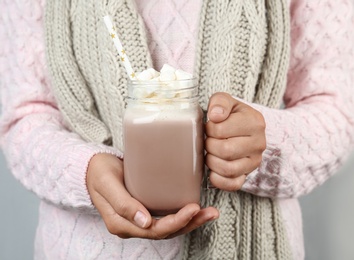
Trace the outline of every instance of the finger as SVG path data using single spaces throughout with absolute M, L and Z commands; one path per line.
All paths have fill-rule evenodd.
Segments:
M 253 135 L 260 132 L 260 133 L 264 132 L 265 128 L 265 122 L 262 114 L 255 110 L 251 110 L 252 108 L 245 108 L 244 111 L 250 109 L 249 113 L 231 113 L 227 119 L 221 122 L 216 123 L 210 120 L 206 123 L 205 127 L 206 135 L 210 137 L 221 139 L 240 136 L 248 136 Z
M 238 101 L 232 98 L 233 97 L 228 94 L 223 92 L 219 92 L 212 95 L 209 100 L 208 109 L 208 113 L 207 115 L 209 120 L 215 123 L 221 122 L 227 119 L 230 114 L 238 103 Z
M 152 219 L 150 214 L 146 208 L 138 201 L 131 196 L 126 189 L 123 183 L 123 179 L 122 174 L 101 174 L 99 178 L 99 182 L 103 184 L 94 186 L 95 191 L 101 195 L 112 207 L 117 214 L 133 223 L 138 226 L 142 228 L 146 228 L 150 226 Z M 98 190 L 97 187 L 101 187 Z
M 230 161 L 250 156 L 253 154 L 262 154 L 266 146 L 264 138 L 237 137 L 234 138 L 224 139 L 206 138 L 205 143 L 205 148 L 208 153 L 216 156 L 224 160 Z
M 196 204 L 190 204 L 186 206 L 182 209 L 176 214 L 172 214 L 167 216 L 160 219 L 152 219 L 152 223 L 149 228 L 141 228 L 135 225 L 128 220 L 120 216 L 115 212 L 113 208 L 109 209 L 110 205 L 107 201 L 103 211 L 101 207 L 100 213 L 104 221 L 109 232 L 122 238 L 131 238 L 135 237 L 153 239 L 157 240 L 165 238 L 172 234 L 177 232 L 185 227 L 193 218 L 200 211 L 200 207 Z M 101 195 L 101 203 L 104 205 L 105 200 Z
M 118 215 L 117 213 L 104 197 L 98 193 L 94 193 L 90 195 L 95 205 L 99 203 L 99 207 L 97 209 L 102 217 L 107 229 L 111 234 L 119 236 L 121 238 L 129 238 L 134 236 L 134 233 L 140 232 L 140 228 L 136 225 L 132 223 L 128 220 Z
M 246 179 L 246 175 L 242 175 L 236 178 L 228 178 L 211 171 L 209 177 L 209 179 L 210 181 L 213 186 L 222 190 L 229 191 L 236 191 L 241 189 Z
M 154 219 L 152 225 L 148 230 L 144 230 L 149 237 L 153 239 L 163 239 L 177 232 L 187 226 L 190 221 L 200 212 L 200 205 L 192 203 L 185 206 L 181 209 L 175 214 L 168 215 L 158 220 Z
M 215 172 L 220 175 L 227 178 L 236 178 L 243 175 L 251 173 L 253 171 L 259 166 L 262 159 L 261 155 L 256 158 L 248 157 L 247 157 L 232 161 L 226 161 L 215 156 L 207 153 L 206 158 L 206 164 L 211 171 Z
M 171 234 L 166 238 L 171 238 L 184 234 L 188 233 L 205 224 L 210 221 L 212 221 L 218 218 L 219 216 L 219 212 L 216 208 L 212 207 L 208 207 L 208 208 L 201 209 L 192 219 L 186 226 L 175 233 Z

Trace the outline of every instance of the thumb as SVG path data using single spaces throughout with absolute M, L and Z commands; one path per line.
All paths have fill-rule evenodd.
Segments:
M 124 194 L 126 192 L 121 193 L 121 191 L 118 191 L 120 194 L 119 198 L 110 196 L 108 192 L 101 194 L 97 192 L 92 192 L 92 190 L 90 195 L 93 203 L 99 212 L 105 222 L 108 228 L 107 221 L 111 221 L 112 216 L 118 215 L 123 218 L 127 220 L 137 226 L 145 229 L 151 226 L 152 220 L 151 216 L 147 209 L 138 201 L 131 197 L 128 193 Z M 111 232 L 115 234 L 115 231 Z M 114 226 L 111 227 L 114 228 Z
M 126 189 L 123 183 L 118 182 L 114 185 L 115 189 L 113 190 L 106 190 L 103 195 L 108 202 L 119 215 L 124 218 L 128 220 L 138 226 L 142 228 L 147 228 L 151 225 L 152 219 L 150 214 L 148 210 L 137 200 L 130 195 Z
M 102 216 L 110 216 L 117 214 L 127 220 L 142 228 L 148 228 L 151 224 L 152 221 L 151 216 L 147 209 L 138 201 L 132 197 L 126 189 L 124 184 L 123 169 L 123 162 L 113 155 L 102 153 L 100 154 L 96 154 L 90 161 L 87 173 L 86 181 L 88 190 L 91 198 L 94 204 Z
M 227 93 L 223 92 L 217 92 L 210 97 L 209 102 L 208 109 L 208 113 L 207 115 L 209 120 L 215 123 L 218 123 L 223 121 L 227 119 L 233 110 L 237 103 L 237 102 L 232 96 Z

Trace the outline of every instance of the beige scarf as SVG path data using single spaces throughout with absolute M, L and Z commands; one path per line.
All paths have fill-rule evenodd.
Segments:
M 135 70 L 142 71 L 152 65 L 147 45 L 143 22 L 137 13 L 133 0 L 47 0 L 45 21 L 47 56 L 55 94 L 60 108 L 70 128 L 87 140 L 111 145 L 123 151 L 122 132 L 122 116 L 124 112 L 128 78 L 102 21 L 102 17 L 108 14 L 113 17 L 119 34 Z M 205 111 L 210 95 L 217 91 L 224 91 L 248 101 L 274 108 L 279 107 L 285 87 L 289 55 L 289 20 L 287 0 L 204 0 L 202 9 L 197 47 L 195 73 L 199 79 L 200 104 Z M 212 205 L 219 209 L 221 214 L 219 219 L 198 229 L 186 237 L 183 259 L 291 259 L 291 253 L 278 206 L 272 199 L 259 197 L 243 192 L 226 192 L 218 190 L 208 190 L 203 195 L 203 206 Z

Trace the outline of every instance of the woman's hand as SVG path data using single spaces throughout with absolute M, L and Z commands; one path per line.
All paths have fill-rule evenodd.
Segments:
M 245 181 L 246 175 L 256 169 L 260 164 L 262 160 L 262 154 L 266 147 L 265 128 L 265 122 L 261 113 L 249 106 L 235 99 L 227 93 L 216 93 L 209 99 L 208 114 L 209 121 L 206 124 L 206 137 L 205 148 L 207 152 L 206 159 L 206 163 L 210 171 L 209 179 L 212 185 L 222 190 L 231 191 L 240 190 Z
M 132 197 L 127 191 L 124 185 L 123 172 L 123 161 L 111 154 L 102 153 L 94 156 L 90 161 L 87 173 L 87 185 L 93 204 L 95 205 L 103 219 L 109 232 L 122 238 L 129 238 L 134 237 L 154 239 L 160 239 L 169 238 L 189 232 L 204 224 L 209 221 L 217 218 L 219 213 L 216 209 L 211 207 L 202 209 L 196 204 L 191 204 L 187 205 L 178 212 L 159 219 L 152 218 L 147 209 L 139 202 Z

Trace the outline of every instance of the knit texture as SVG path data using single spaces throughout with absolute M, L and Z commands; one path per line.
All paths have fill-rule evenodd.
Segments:
M 80 1 L 65 1 L 61 3 L 50 3 L 47 13 L 47 37 L 49 66 L 55 64 L 55 68 L 51 68 L 55 93 L 64 116 L 71 128 L 87 140 L 112 144 L 119 149 L 123 149 L 122 132 L 122 116 L 125 106 L 126 88 L 128 79 L 114 47 L 107 37 L 106 29 L 102 22 L 101 16 L 108 13 L 116 20 L 117 30 L 136 71 L 140 71 L 152 66 L 151 58 L 148 49 L 143 23 L 132 1 L 110 1 L 106 3 L 90 3 L 85 6 L 86 11 L 81 13 Z M 279 107 L 284 92 L 289 51 L 289 18 L 282 16 L 288 13 L 288 8 L 279 1 L 270 0 L 263 3 L 243 1 L 232 1 L 228 3 L 221 1 L 204 1 L 203 3 L 197 47 L 195 75 L 200 77 L 200 104 L 205 111 L 209 97 L 217 91 L 224 91 L 250 102 L 255 102 L 270 107 Z M 72 12 L 80 12 L 80 15 L 73 15 Z M 64 47 L 71 46 L 71 50 Z
M 136 239 L 122 240 L 109 234 L 101 218 L 80 211 L 85 208 L 93 208 L 84 182 L 88 160 L 97 152 L 111 151 L 121 155 L 117 149 L 85 142 L 76 134 L 69 131 L 53 97 L 45 59 L 43 19 L 45 0 L 16 1 L 4 0 L 0 2 L 0 75 L 1 116 L 0 123 L 1 147 L 6 157 L 9 169 L 24 186 L 49 203 L 41 203 L 39 226 L 36 235 L 36 249 L 34 259 L 138 259 L 143 256 L 147 259 L 178 259 L 179 240 L 156 241 Z M 276 198 L 280 203 L 288 235 L 291 239 L 295 259 L 304 260 L 300 206 L 296 198 L 312 191 L 332 176 L 344 161 L 354 142 L 354 80 L 353 52 L 354 42 L 353 4 L 351 0 L 295 0 L 289 6 L 291 13 L 291 63 L 284 103 L 285 111 L 249 104 L 262 112 L 267 124 L 267 148 L 260 168 L 251 174 L 242 189 L 257 195 Z M 166 50 L 158 48 L 150 51 L 163 64 L 168 55 L 158 52 Z M 180 7 L 180 0 L 164 0 L 175 3 L 184 19 L 187 11 Z M 155 29 L 160 37 L 164 37 L 163 30 Z M 176 13 L 166 9 L 166 14 L 172 17 Z M 152 26 L 164 26 L 157 20 Z M 154 5 L 154 12 L 158 12 L 159 5 Z M 158 0 L 149 0 L 147 5 Z M 145 9 L 144 18 L 149 14 Z M 170 60 L 179 56 L 169 56 Z M 174 31 L 176 27 L 167 29 Z M 156 41 L 155 36 L 150 41 Z
M 65 118 L 71 127 L 85 139 L 97 142 L 112 143 L 121 150 L 123 146 L 121 133 L 122 123 L 122 112 L 124 112 L 127 81 L 127 77 L 117 52 L 111 42 L 107 41 L 107 32 L 102 20 L 108 9 L 117 11 L 108 13 L 115 18 L 115 24 L 119 25 L 117 29 L 125 46 L 127 53 L 131 53 L 130 60 L 137 72 L 151 66 L 151 60 L 148 56 L 147 45 L 141 23 L 131 1 L 88 2 L 84 4 L 79 1 L 65 1 L 48 1 L 46 14 L 47 30 L 47 41 L 49 53 L 48 57 L 49 65 L 56 67 L 51 69 L 54 85 L 54 90 Z M 83 13 L 83 6 L 86 5 Z
M 203 5 L 200 19 L 200 34 L 197 48 L 196 69 L 195 75 L 200 75 L 200 103 L 202 108 L 206 109 L 209 97 L 217 91 L 227 92 L 250 102 L 255 102 L 270 107 L 278 107 L 284 90 L 289 52 L 289 21 L 287 5 L 285 1 L 278 1 L 252 2 L 246 1 L 203 1 Z M 203 195 L 203 206 L 214 206 L 220 210 L 220 218 L 215 222 L 205 225 L 187 236 L 184 259 L 291 259 L 291 255 L 281 218 L 276 204 L 270 199 L 260 198 L 250 194 L 238 192 L 229 193 L 224 191 L 206 190 Z
M 258 103 L 270 107 L 279 107 L 284 90 L 288 65 L 289 45 L 289 20 L 287 2 L 273 0 L 265 1 L 245 1 L 203 1 L 204 6 L 202 10 L 200 28 L 200 35 L 197 49 L 196 68 L 195 74 L 200 76 L 200 102 L 203 108 L 206 109 L 209 97 L 217 91 L 227 92 L 246 101 Z
M 121 125 L 125 103 L 127 77 L 107 34 L 100 24 L 102 16 L 107 13 L 114 17 L 117 28 L 133 66 L 138 71 L 151 66 L 151 60 L 148 54 L 147 43 L 143 25 L 131 1 L 111 1 L 104 4 L 100 3 L 83 4 L 79 1 L 52 1 L 47 3 L 46 24 L 48 57 L 54 90 L 60 107 L 73 131 L 90 141 L 111 143 L 122 151 L 123 146 Z M 196 55 L 195 74 L 199 79 L 200 106 L 206 110 L 210 96 L 217 91 L 223 91 L 251 102 L 257 102 L 268 107 L 278 107 L 284 92 L 289 50 L 289 19 L 287 6 L 282 2 L 271 0 L 265 3 L 242 1 L 229 1 L 212 0 L 203 2 L 200 23 L 200 32 Z M 273 200 L 261 198 L 247 193 L 206 191 L 202 206 L 213 205 L 222 212 L 218 221 L 202 227 L 188 236 L 185 245 L 185 259 L 204 259 L 208 256 L 223 259 L 239 258 L 244 259 L 291 259 L 291 253 L 278 207 Z M 243 227 L 248 232 L 241 232 Z M 81 16 L 74 15 L 77 11 Z
M 175 67 L 193 74 L 194 68 L 194 63 L 196 48 L 195 42 L 199 27 L 199 16 L 203 0 L 166 0 L 135 0 L 137 6 L 137 10 L 143 19 L 146 29 L 149 50 L 152 58 L 154 68 L 159 71 L 165 63 Z

